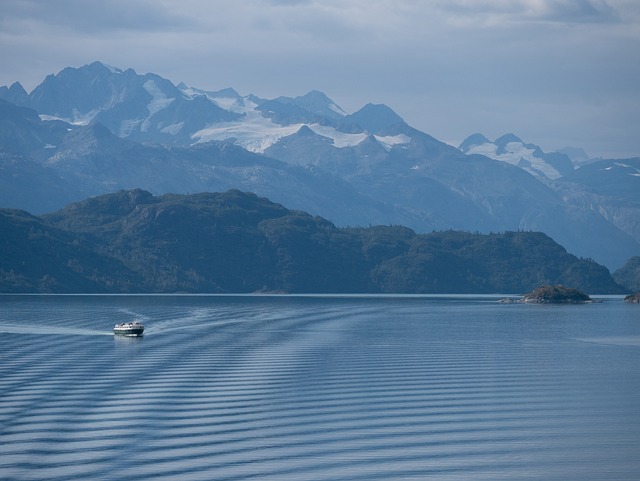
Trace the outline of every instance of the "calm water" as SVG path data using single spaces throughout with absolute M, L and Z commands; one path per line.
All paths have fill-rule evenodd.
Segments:
M 49 296 L 0 296 L 0 480 L 138 479 L 221 480 L 486 480 L 511 479 L 572 480 L 638 480 L 640 476 L 640 307 L 625 304 L 618 298 L 584 306 L 537 306 L 497 303 L 495 298 L 367 297 Z M 136 319 L 146 323 L 144 338 L 116 338 L 110 333 L 114 323 Z

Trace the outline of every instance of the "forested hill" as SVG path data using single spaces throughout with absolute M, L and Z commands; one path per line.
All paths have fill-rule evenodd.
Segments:
M 53 214 L 34 216 L 19 210 L 0 210 L 0 292 L 148 293 L 152 292 L 235 293 L 270 292 L 315 293 L 524 293 L 542 284 L 563 284 L 591 293 L 624 293 L 624 289 L 615 282 L 606 268 L 590 260 L 578 259 L 543 233 L 531 232 L 510 232 L 486 235 L 450 231 L 419 235 L 407 228 L 398 226 L 379 226 L 367 228 L 337 228 L 327 220 L 298 211 L 293 211 L 252 194 L 233 190 L 223 193 L 154 196 L 143 190 L 131 190 L 97 197 L 73 204 Z

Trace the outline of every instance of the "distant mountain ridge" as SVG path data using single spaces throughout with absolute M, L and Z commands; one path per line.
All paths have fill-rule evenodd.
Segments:
M 450 231 L 419 235 L 404 227 L 338 228 L 325 219 L 289 209 L 253 194 L 233 190 L 223 193 L 154 196 L 148 192 L 136 189 L 96 197 L 72 204 L 57 212 L 37 217 L 22 211 L 0 209 L 0 292 L 110 292 L 127 293 L 144 292 L 242 293 L 257 292 L 329 293 L 521 293 L 545 283 L 561 283 L 596 293 L 625 293 L 625 289 L 616 284 L 606 268 L 592 261 L 576 258 L 543 233 L 519 232 L 485 235 Z
M 458 148 L 466 154 L 479 154 L 517 166 L 536 176 L 554 180 L 573 172 L 574 166 L 568 155 L 559 152 L 545 153 L 539 146 L 525 142 L 515 135 L 510 133 L 502 136 L 492 142 L 481 134 L 473 134 L 465 139 Z
M 67 202 L 122 189 L 143 188 L 155 194 L 223 191 L 233 188 L 255 192 L 272 200 L 324 217 L 341 226 L 404 225 L 420 233 L 453 228 L 486 233 L 517 229 L 542 231 L 578 255 L 617 268 L 640 251 L 637 198 L 640 180 L 630 172 L 613 180 L 606 193 L 588 186 L 597 183 L 597 172 L 573 168 L 568 157 L 557 153 L 554 157 L 512 135 L 492 143 L 480 138 L 465 143 L 466 153 L 413 128 L 387 106 L 369 104 L 349 114 L 319 90 L 298 97 L 260 98 L 254 95 L 243 96 L 231 88 L 211 92 L 181 84 L 177 85 L 155 74 L 138 75 L 133 69 L 122 70 L 96 62 L 79 68 L 65 68 L 28 93 L 18 84 L 0 88 L 0 147 L 0 195 L 0 206 L 25 208 L 37 214 L 58 209 Z M 618 181 L 627 186 L 614 195 Z M 483 155 L 473 150 L 481 147 L 488 150 Z M 491 151 L 506 161 L 496 162 Z M 625 162 L 613 162 L 614 169 Z
M 17 105 L 30 108 L 38 112 L 44 120 L 57 119 L 76 125 L 85 125 L 92 121 L 99 121 L 118 136 L 138 141 L 185 146 L 204 141 L 234 139 L 242 146 L 256 152 L 264 151 L 264 147 L 253 145 L 242 140 L 259 128 L 258 134 L 274 139 L 298 129 L 304 124 L 317 124 L 326 133 L 343 138 L 351 131 L 363 132 L 363 127 L 357 125 L 358 121 L 368 122 L 364 129 L 373 128 L 373 133 L 383 127 L 404 121 L 388 107 L 368 105 L 360 112 L 348 115 L 322 92 L 314 91 L 296 98 L 280 97 L 272 100 L 260 99 L 252 95 L 241 97 L 235 90 L 228 88 L 213 93 L 183 85 L 177 86 L 155 74 L 138 75 L 133 69 L 122 70 L 95 62 L 80 68 L 67 67 L 56 75 L 50 75 L 28 95 L 18 82 L 9 88 L 0 87 L 0 98 Z M 213 125 L 222 128 L 213 132 L 207 129 Z M 349 141 L 357 143 L 359 138 L 353 138 Z M 291 128 L 282 128 L 294 124 Z

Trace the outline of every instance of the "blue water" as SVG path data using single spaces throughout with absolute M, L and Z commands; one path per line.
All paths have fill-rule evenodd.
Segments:
M 624 304 L 620 298 L 608 298 L 601 304 L 574 306 L 544 306 L 497 303 L 493 297 L 63 296 L 0 296 L 0 480 L 417 480 L 640 480 L 640 306 Z M 115 322 L 140 320 L 147 326 L 143 338 L 114 337 L 111 330 Z

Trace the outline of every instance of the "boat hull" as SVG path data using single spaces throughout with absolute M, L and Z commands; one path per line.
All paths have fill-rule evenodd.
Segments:
M 128 336 L 141 336 L 144 330 L 144 326 L 139 323 L 126 323 L 122 324 L 118 324 L 114 327 L 113 331 L 115 335 Z
M 115 335 L 128 336 L 142 336 L 143 334 L 143 330 L 118 330 L 114 329 L 114 333 Z

